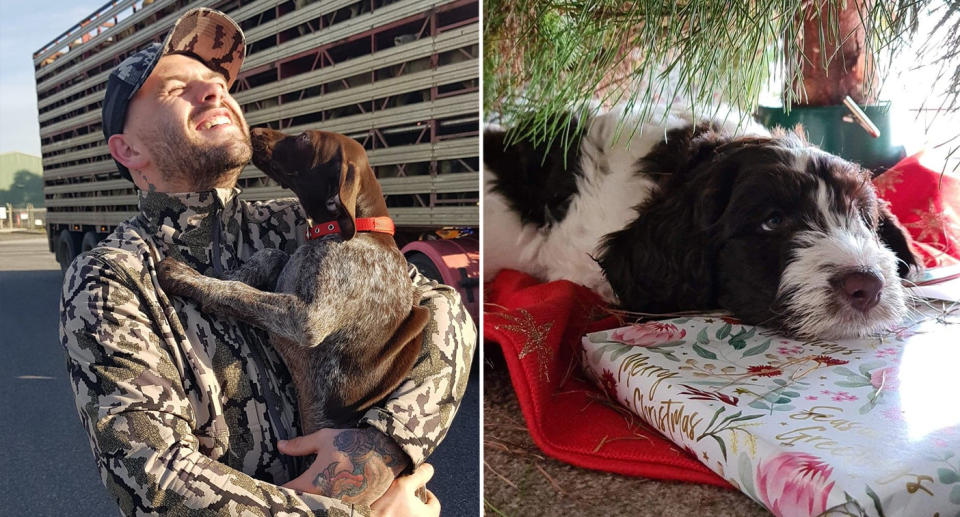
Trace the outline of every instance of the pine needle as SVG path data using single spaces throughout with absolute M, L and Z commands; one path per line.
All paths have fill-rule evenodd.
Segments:
M 539 464 L 534 465 L 540 473 L 544 476 L 557 492 L 563 495 L 566 495 L 566 493 L 555 479 L 547 473 L 545 469 Z
M 570 142 L 568 123 L 572 115 L 581 118 L 616 103 L 626 103 L 642 114 L 637 124 L 666 115 L 654 107 L 681 104 L 702 115 L 720 100 L 739 109 L 743 120 L 757 108 L 760 92 L 778 80 L 790 86 L 781 91 L 785 108 L 807 96 L 802 87 L 802 48 L 802 27 L 804 16 L 821 13 L 819 60 L 824 63 L 843 58 L 838 49 L 848 35 L 839 34 L 838 14 L 848 0 L 752 0 L 746 3 L 723 0 L 638 0 L 626 3 L 612 0 L 489 0 L 484 2 L 484 108 L 515 129 L 512 138 L 524 138 L 537 143 Z M 960 0 L 879 0 L 860 3 L 860 18 L 865 30 L 867 51 L 874 55 L 881 79 L 915 36 L 937 44 L 924 45 L 919 56 L 903 57 L 946 64 L 944 74 L 950 77 L 947 99 L 940 108 L 945 111 L 960 109 Z M 917 34 L 919 12 L 931 12 L 942 20 L 934 34 Z M 627 135 L 639 130 L 639 126 L 618 132 Z M 714 99 L 714 92 L 723 92 L 721 99 Z
M 485 506 L 487 507 L 498 515 L 502 517 L 508 517 L 507 515 L 494 506 L 488 501 L 487 501 L 485 497 L 484 502 Z
M 606 435 L 604 436 L 592 452 L 595 453 L 599 452 L 602 448 L 608 444 L 616 441 L 631 440 L 635 440 L 651 442 L 653 441 L 647 436 L 637 434 L 639 435 L 610 438 Z
M 498 472 L 484 460 L 485 471 L 491 472 L 498 477 L 505 483 L 509 486 L 517 490 L 518 490 L 518 486 L 504 476 Z

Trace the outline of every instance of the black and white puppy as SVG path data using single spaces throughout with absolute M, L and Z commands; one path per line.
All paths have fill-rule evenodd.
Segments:
M 756 124 L 735 133 L 736 123 L 694 122 L 684 116 L 670 115 L 663 125 L 646 124 L 637 135 L 614 136 L 631 122 L 621 125 L 621 111 L 617 110 L 571 125 L 584 124 L 579 140 L 566 148 L 558 143 L 549 146 L 520 141 L 506 145 L 503 129 L 488 128 L 484 136 L 484 269 L 488 279 L 502 268 L 518 269 L 547 280 L 566 279 L 585 285 L 628 311 L 663 313 L 685 310 L 726 309 L 746 323 L 763 325 L 800 338 L 837 338 L 870 334 L 898 322 L 905 314 L 907 296 L 900 279 L 920 266 L 901 228 L 875 192 L 867 170 L 811 146 L 795 134 L 769 134 Z

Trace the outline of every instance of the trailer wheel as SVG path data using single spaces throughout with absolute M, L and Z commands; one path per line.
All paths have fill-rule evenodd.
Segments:
M 59 236 L 57 245 L 56 258 L 61 267 L 61 271 L 65 272 L 73 260 L 77 255 L 81 244 L 79 235 L 75 234 L 68 230 L 62 230 Z
M 432 280 L 443 283 L 442 275 L 436 266 L 426 254 L 416 251 L 411 251 L 404 256 L 409 263 L 415 266 L 422 275 Z
M 84 234 L 81 244 L 80 249 L 80 253 L 84 253 L 93 249 L 98 243 L 100 239 L 98 237 L 96 233 L 92 231 L 89 231 Z

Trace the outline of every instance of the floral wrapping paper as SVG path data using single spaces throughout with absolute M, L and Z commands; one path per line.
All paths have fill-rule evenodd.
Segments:
M 881 336 L 853 340 L 801 342 L 776 336 L 765 330 L 727 318 L 681 318 L 646 323 L 589 334 L 583 338 L 583 368 L 609 397 L 619 402 L 777 516 L 802 517 L 827 513 L 846 515 L 960 517 L 960 340 L 960 310 L 948 305 L 920 309 L 911 320 Z

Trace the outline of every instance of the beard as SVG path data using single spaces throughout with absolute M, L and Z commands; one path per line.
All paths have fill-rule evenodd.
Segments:
M 151 154 L 157 168 L 167 181 L 193 185 L 193 191 L 209 190 L 216 187 L 233 187 L 242 168 L 252 159 L 252 147 L 249 134 L 243 122 L 237 123 L 242 135 L 220 143 L 204 143 L 191 140 L 180 126 L 172 121 L 168 120 L 160 123 L 149 130 L 146 135 L 147 139 L 152 145 Z

